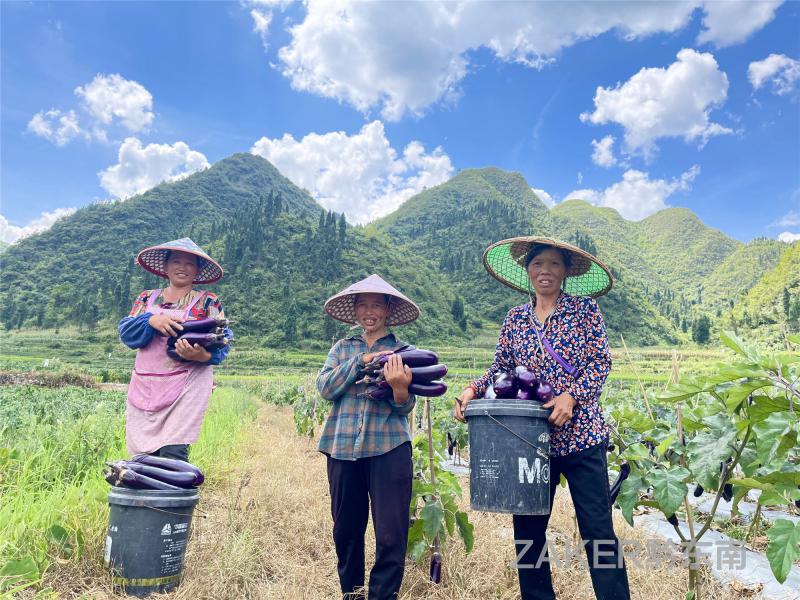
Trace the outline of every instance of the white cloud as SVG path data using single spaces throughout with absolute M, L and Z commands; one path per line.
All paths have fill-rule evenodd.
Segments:
M 555 207 L 556 201 L 549 193 L 542 189 L 538 189 L 532 188 L 532 190 L 537 197 L 549 208 Z
M 311 133 L 298 140 L 288 134 L 276 139 L 263 137 L 253 144 L 251 152 L 267 159 L 298 186 L 306 188 L 321 205 L 337 212 L 344 212 L 350 222 L 365 223 L 392 212 L 408 198 L 428 187 L 438 185 L 452 176 L 453 169 L 449 156 L 439 147 L 428 153 L 420 142 L 414 140 L 406 146 L 401 155 L 393 148 L 385 135 L 383 124 L 378 120 L 364 125 L 358 133 L 350 135 L 340 131 L 321 134 Z
M 772 53 L 764 60 L 751 62 L 748 68 L 748 78 L 755 90 L 761 88 L 767 81 L 771 82 L 773 94 L 784 95 L 791 93 L 800 79 L 800 61 L 793 59 L 781 54 Z
M 782 0 L 712 0 L 704 3 L 705 14 L 702 21 L 704 28 L 697 38 L 698 43 L 711 43 L 719 47 L 729 46 L 744 41 L 767 24 L 773 19 L 776 9 L 782 4 Z
M 695 10 L 704 9 L 704 40 L 720 44 L 734 43 L 762 27 L 774 12 L 774 2 L 759 9 L 731 2 L 733 19 L 714 2 L 689 1 L 685 2 L 454 2 L 439 1 L 386 3 L 382 2 L 306 0 L 304 20 L 290 28 L 291 42 L 279 50 L 280 68 L 294 88 L 346 103 L 365 113 L 378 109 L 385 120 L 398 120 L 406 114 L 421 115 L 434 103 L 455 101 L 460 95 L 460 83 L 469 72 L 472 51 L 485 47 L 502 62 L 515 62 L 537 70 L 553 63 L 563 49 L 612 31 L 627 41 L 662 33 L 675 33 L 690 23 Z M 257 7 L 253 19 L 258 33 L 275 3 L 266 11 Z M 247 9 L 255 5 L 245 2 Z
M 75 111 L 71 110 L 65 113 L 57 109 L 51 109 L 47 111 L 41 111 L 35 114 L 28 123 L 27 129 L 32 132 L 54 143 L 58 146 L 63 146 L 82 133 Z
M 789 243 L 800 241 L 800 233 L 793 233 L 786 231 L 779 234 L 777 239 L 782 242 Z
M 800 226 L 800 211 L 790 210 L 788 213 L 772 224 L 772 226 L 777 227 L 791 227 Z
M 143 146 L 140 140 L 130 136 L 119 146 L 118 163 L 98 173 L 101 186 L 115 197 L 122 199 L 141 193 L 164 181 L 176 181 L 210 166 L 206 158 L 202 153 L 192 150 L 183 141 L 172 144 L 150 144 Z
M 58 208 L 50 212 L 44 212 L 38 217 L 32 220 L 25 225 L 21 226 L 11 225 L 3 215 L 0 215 L 0 241 L 8 243 L 13 243 L 27 236 L 47 230 L 60 218 L 73 214 L 77 208 Z
M 664 137 L 681 137 L 688 142 L 697 141 L 701 147 L 713 136 L 734 133 L 731 129 L 709 121 L 709 114 L 712 108 L 722 105 L 727 97 L 728 81 L 726 74 L 719 70 L 716 60 L 710 53 L 699 53 L 691 49 L 681 49 L 677 55 L 677 61 L 666 68 L 643 68 L 624 83 L 612 88 L 598 87 L 594 99 L 595 109 L 593 113 L 580 114 L 581 121 L 597 124 L 614 122 L 624 126 L 626 147 L 633 152 L 638 151 L 649 157 L 655 149 L 657 140 Z
M 566 195 L 564 199 L 581 199 L 598 206 L 614 208 L 625 218 L 629 220 L 640 220 L 667 207 L 666 199 L 676 192 L 690 190 L 692 182 L 700 172 L 699 166 L 695 165 L 680 176 L 669 181 L 662 179 L 651 180 L 647 173 L 632 169 L 628 170 L 624 173 L 622 181 L 613 184 L 604 190 L 582 189 L 576 190 Z
M 596 140 L 592 140 L 593 151 L 592 158 L 593 162 L 600 166 L 608 168 L 616 164 L 616 159 L 613 150 L 613 146 L 615 139 L 612 135 L 608 135 L 598 141 Z
M 99 123 L 110 125 L 115 118 L 119 120 L 121 124 L 131 132 L 137 132 L 147 129 L 151 124 L 154 116 L 152 110 L 153 99 L 149 91 L 136 81 L 127 80 L 118 74 L 107 75 L 99 74 L 89 84 L 77 87 L 74 91 L 76 95 L 83 98 L 86 109 Z

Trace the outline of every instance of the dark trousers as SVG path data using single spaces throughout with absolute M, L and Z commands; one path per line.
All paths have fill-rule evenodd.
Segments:
M 179 444 L 177 445 L 166 445 L 151 453 L 154 456 L 179 460 L 188 461 L 189 451 L 189 444 Z
M 365 585 L 365 535 L 371 502 L 371 509 L 376 541 L 376 559 L 369 578 L 369 600 L 395 600 L 403 579 L 409 524 L 409 510 L 412 482 L 411 444 L 407 442 L 385 454 L 351 461 L 327 458 L 327 470 L 330 489 L 333 524 L 333 535 L 338 561 L 338 573 L 344 599 L 364 597 L 355 591 Z
M 550 457 L 550 478 L 551 506 L 562 472 L 567 480 L 575 509 L 582 543 L 587 555 L 594 592 L 598 600 L 629 600 L 630 596 L 627 575 L 622 558 L 620 546 L 613 529 L 606 456 L 606 442 L 591 448 L 562 457 Z M 520 586 L 522 600 L 555 600 L 555 595 L 551 579 L 550 563 L 542 557 L 548 556 L 546 549 L 546 531 L 549 515 L 513 515 L 515 541 L 518 557 Z M 563 555 L 552 561 L 564 560 Z M 525 550 L 528 541 L 533 543 Z

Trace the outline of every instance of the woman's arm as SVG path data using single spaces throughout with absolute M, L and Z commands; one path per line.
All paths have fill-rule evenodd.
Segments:
M 143 313 L 134 317 L 129 316 L 122 319 L 118 325 L 118 329 L 120 340 L 128 347 L 132 349 L 137 349 L 148 345 L 156 333 L 154 328 L 149 325 L 149 318 L 153 315 L 150 313 Z
M 573 398 L 579 403 L 590 401 L 599 394 L 611 369 L 611 356 L 608 339 L 603 318 L 598 305 L 594 299 L 588 298 L 584 306 L 584 316 L 582 322 L 585 329 L 586 342 L 585 347 L 585 362 L 579 376 L 575 378 L 568 391 Z
M 216 349 L 210 350 L 211 358 L 209 359 L 208 364 L 215 365 L 221 364 L 227 357 L 230 351 L 230 346 L 229 344 Z M 224 332 L 225 338 L 230 341 L 233 340 L 233 333 L 231 329 L 225 327 Z
M 317 377 L 316 383 L 317 389 L 323 398 L 332 402 L 341 397 L 358 378 L 364 366 L 363 353 L 359 353 L 347 359 L 345 342 L 341 340 L 331 348 L 324 364 Z
M 482 397 L 486 389 L 492 382 L 494 376 L 501 371 L 513 371 L 515 365 L 512 348 L 512 322 L 513 318 L 510 310 L 503 322 L 497 344 L 493 362 L 484 375 L 470 384 L 475 391 L 476 397 Z

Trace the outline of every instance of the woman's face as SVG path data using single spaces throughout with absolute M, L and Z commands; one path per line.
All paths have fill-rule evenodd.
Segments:
M 199 270 L 197 257 L 192 254 L 180 251 L 173 251 L 166 262 L 166 272 L 171 285 L 179 287 L 191 286 Z
M 563 256 L 557 249 L 547 249 L 542 252 L 533 258 L 528 267 L 528 272 L 529 278 L 537 294 L 543 296 L 550 296 L 557 295 L 560 289 L 566 274 L 566 269 Z
M 359 294 L 355 306 L 356 321 L 364 330 L 367 334 L 382 331 L 385 327 L 386 319 L 390 311 L 383 294 L 366 293 L 368 294 Z

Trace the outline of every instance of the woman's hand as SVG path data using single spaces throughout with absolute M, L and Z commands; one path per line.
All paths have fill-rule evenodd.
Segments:
M 187 360 L 199 362 L 208 362 L 211 358 L 211 353 L 197 343 L 193 345 L 183 339 L 178 339 L 175 345 L 176 352 L 179 356 Z
M 183 328 L 181 322 L 163 314 L 158 314 L 150 317 L 148 320 L 149 325 L 167 337 L 175 337 Z
M 462 391 L 461 395 L 455 399 L 454 414 L 455 419 L 462 422 L 466 422 L 466 418 L 464 416 L 464 412 L 467 406 L 468 402 L 475 398 L 475 390 L 471 387 L 467 387 Z
M 408 388 L 412 380 L 412 370 L 406 365 L 404 365 L 400 356 L 395 354 L 389 357 L 383 371 L 385 379 L 392 389 L 394 401 L 399 404 L 405 404 L 408 400 L 409 395 Z
M 555 397 L 543 405 L 543 408 L 554 408 L 549 418 L 549 422 L 553 424 L 557 427 L 561 427 L 573 417 L 573 409 L 578 403 L 569 393 L 565 392 Z
M 379 351 L 371 353 L 366 353 L 362 356 L 362 360 L 365 366 L 375 359 L 383 355 L 393 354 L 393 351 Z

